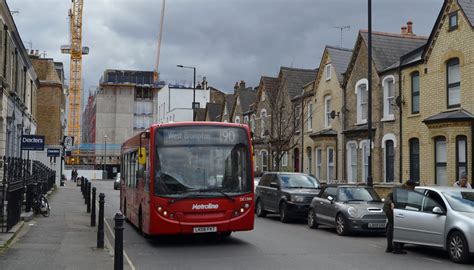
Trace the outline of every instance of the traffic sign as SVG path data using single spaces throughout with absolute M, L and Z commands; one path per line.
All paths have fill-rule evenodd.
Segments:
M 60 149 L 50 148 L 51 149 L 47 149 L 47 156 L 50 157 L 59 157 L 61 152 L 61 150 Z

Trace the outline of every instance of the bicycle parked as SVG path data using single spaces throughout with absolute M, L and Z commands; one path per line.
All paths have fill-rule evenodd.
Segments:
M 37 184 L 34 190 L 35 190 L 33 195 L 32 206 L 35 215 L 36 214 L 41 214 L 45 217 L 48 217 L 50 214 L 50 205 L 46 197 L 42 194 L 41 190 L 41 186 Z

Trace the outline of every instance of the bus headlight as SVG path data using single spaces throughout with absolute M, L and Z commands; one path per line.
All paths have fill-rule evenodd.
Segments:
M 156 205 L 156 209 L 159 215 L 160 215 L 166 218 L 173 219 L 175 218 L 174 212 L 173 214 L 171 211 L 168 210 L 165 210 L 162 206 Z

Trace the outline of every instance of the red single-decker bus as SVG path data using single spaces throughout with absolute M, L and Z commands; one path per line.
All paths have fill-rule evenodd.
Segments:
M 209 233 L 218 233 L 227 237 L 231 232 L 252 230 L 254 226 L 254 200 L 252 147 L 248 126 L 239 124 L 207 122 L 185 122 L 154 125 L 123 143 L 121 157 L 121 183 L 120 206 L 122 213 L 145 235 Z

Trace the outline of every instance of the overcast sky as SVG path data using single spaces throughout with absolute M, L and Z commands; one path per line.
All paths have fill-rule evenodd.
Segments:
M 177 64 L 196 66 L 199 80 L 205 75 L 210 85 L 227 92 L 231 92 L 236 81 L 244 80 L 251 86 L 257 85 L 261 76 L 277 76 L 280 66 L 289 66 L 303 68 L 314 68 L 318 66 L 325 44 L 340 46 L 340 31 L 334 27 L 350 25 L 350 29 L 343 32 L 343 47 L 353 48 L 358 29 L 367 29 L 367 0 L 167 0 L 159 71 L 163 79 L 173 82 L 192 82 L 192 71 L 176 68 Z M 90 54 L 84 57 L 83 72 L 86 93 L 91 86 L 97 86 L 104 69 L 153 70 L 156 56 L 157 38 L 159 31 L 161 0 L 84 0 L 83 45 L 90 47 Z M 47 56 L 63 62 L 69 79 L 69 57 L 60 53 L 60 45 L 68 43 L 68 12 L 71 0 L 7 0 L 10 9 L 20 13 L 13 15 L 25 47 L 46 51 Z M 400 27 L 409 20 L 414 21 L 414 32 L 418 35 L 429 35 L 442 4 L 443 0 L 373 0 L 373 31 L 400 32 Z

